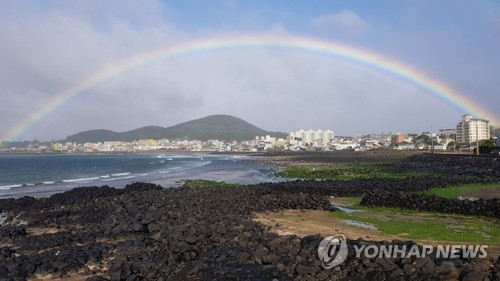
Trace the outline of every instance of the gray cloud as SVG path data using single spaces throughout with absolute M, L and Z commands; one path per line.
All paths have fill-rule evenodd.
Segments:
M 192 54 L 150 64 L 124 74 L 87 91 L 45 117 L 20 138 L 25 139 L 57 139 L 82 130 L 101 128 L 123 131 L 146 125 L 167 126 L 212 114 L 233 114 L 265 129 L 287 131 L 310 128 L 332 129 L 340 135 L 387 131 L 429 130 L 431 126 L 453 127 L 462 113 L 410 84 L 366 66 L 332 57 L 299 51 L 273 48 L 255 48 L 251 49 L 234 49 Z M 214 36 L 237 33 L 237 30 L 190 26 L 188 30 L 173 24 L 169 19 L 176 16 L 175 11 L 157 1 L 139 2 L 106 2 L 107 9 L 88 1 L 56 2 L 56 8 L 39 7 L 31 11 L 24 7 L 15 6 L 0 12 L 0 33 L 3 39 L 0 45 L 0 96 L 0 137 L 30 112 L 42 107 L 58 93 L 86 79 L 104 67 L 115 64 L 137 54 L 197 38 L 200 34 Z M 461 72 L 450 73 L 433 59 L 443 53 L 448 46 L 436 46 L 435 53 L 420 54 L 418 49 L 442 34 L 437 32 L 430 37 L 396 37 L 394 30 L 370 26 L 354 12 L 344 11 L 317 18 L 311 22 L 316 26 L 335 25 L 342 32 L 358 32 L 369 29 L 370 34 L 358 38 L 360 45 L 375 33 L 391 43 L 371 43 L 374 49 L 411 59 L 407 60 L 454 81 L 463 89 L 480 89 L 480 83 L 464 81 L 463 77 L 469 75 L 471 80 L 488 73 L 487 55 L 479 55 L 486 65 L 477 65 Z M 266 30 L 266 34 L 283 34 L 292 33 L 286 23 L 274 22 Z M 461 63 L 451 55 L 440 60 L 455 68 Z M 403 48 L 409 42 L 418 42 L 411 47 Z M 460 42 L 452 37 L 451 44 Z M 490 81 L 488 90 L 494 86 Z

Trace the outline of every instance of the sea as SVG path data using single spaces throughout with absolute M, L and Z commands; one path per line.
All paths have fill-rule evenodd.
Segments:
M 18 198 L 23 196 L 44 197 L 57 193 L 66 191 L 76 187 L 89 186 L 100 186 L 107 185 L 111 187 L 122 188 L 133 182 L 147 182 L 159 184 L 165 187 L 178 187 L 184 179 L 201 179 L 223 181 L 228 183 L 251 184 L 262 182 L 277 181 L 273 176 L 276 169 L 272 167 L 252 161 L 256 157 L 235 155 L 185 154 L 88 154 L 83 155 L 65 154 L 0 154 L 0 198 Z

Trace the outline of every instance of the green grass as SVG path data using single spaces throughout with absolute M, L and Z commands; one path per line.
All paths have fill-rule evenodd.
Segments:
M 467 190 L 484 189 L 489 189 L 500 188 L 500 184 L 496 183 L 491 183 L 493 184 L 465 184 L 461 185 L 442 188 L 433 188 L 428 190 L 424 192 L 424 194 L 431 195 L 437 195 L 437 196 L 450 199 L 457 198 L 463 195 L 463 192 Z
M 199 180 L 185 180 L 184 185 L 183 183 L 182 187 L 189 188 L 198 188 L 217 187 L 236 187 L 241 185 L 237 184 L 226 183 L 222 181 L 216 181 L 197 179 Z
M 440 175 L 436 173 L 428 173 L 404 170 L 396 168 L 392 166 L 384 165 L 349 165 L 327 166 L 309 166 L 306 165 L 302 166 L 291 166 L 274 174 L 278 177 L 290 178 L 313 179 L 336 179 L 341 180 L 364 179 L 383 178 L 400 179 L 412 177 L 435 176 Z
M 361 199 L 361 197 L 339 197 L 335 200 L 341 205 L 350 205 L 349 208 L 356 209 L 360 209 L 363 207 L 360 205 Z
M 356 205 L 360 204 L 362 198 L 360 197 L 339 197 L 339 200 L 340 198 L 343 202 L 350 203 Z
M 382 207 L 370 208 L 359 205 L 361 198 L 353 197 L 340 198 L 352 202 L 355 209 L 363 210 L 360 212 L 347 213 L 341 212 L 332 212 L 331 215 L 337 218 L 372 224 L 385 234 L 400 235 L 409 239 L 428 239 L 440 241 L 461 242 L 477 242 L 500 243 L 500 225 L 498 219 L 483 217 L 476 217 L 428 212 L 423 212 L 408 210 L 402 210 L 395 208 Z

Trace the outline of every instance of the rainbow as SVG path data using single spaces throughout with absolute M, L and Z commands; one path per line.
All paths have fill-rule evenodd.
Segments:
M 56 94 L 47 102 L 37 110 L 30 114 L 10 128 L 6 134 L 0 139 L 7 140 L 14 140 L 34 126 L 46 116 L 72 99 L 112 79 L 120 76 L 131 70 L 136 69 L 151 63 L 161 60 L 169 59 L 194 53 L 218 51 L 226 49 L 243 48 L 288 48 L 323 55 L 333 56 L 364 65 L 389 74 L 409 83 L 451 104 L 462 112 L 488 119 L 494 124 L 500 124 L 497 116 L 440 81 L 416 69 L 402 63 L 380 55 L 337 42 L 292 36 L 281 36 L 253 35 L 233 36 L 209 38 L 190 41 L 140 54 L 100 70 L 77 84 Z

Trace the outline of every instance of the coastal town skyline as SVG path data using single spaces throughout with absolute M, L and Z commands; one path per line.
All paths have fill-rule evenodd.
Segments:
M 420 131 L 409 128 L 405 128 L 398 130 L 379 131 L 379 132 L 374 131 L 366 132 L 360 132 L 353 134 L 349 134 L 335 130 L 335 133 L 340 133 L 341 136 L 350 137 L 357 137 L 367 135 L 391 135 L 404 133 L 407 134 L 413 134 L 425 132 L 438 132 L 444 130 L 456 130 L 456 127 L 463 123 L 464 118 L 468 118 L 474 120 L 483 120 L 487 123 L 483 126 L 488 127 L 488 133 L 484 132 L 484 135 L 489 134 L 491 128 L 491 135 L 496 137 L 497 132 L 500 127 L 490 123 L 490 121 L 485 119 L 475 117 L 465 113 L 462 117 L 462 122 L 440 127 L 431 125 L 429 129 Z M 127 131 L 123 132 L 115 131 L 111 129 L 96 128 L 91 130 L 76 132 L 73 134 L 59 139 L 55 138 L 42 139 L 36 137 L 32 139 L 17 140 L 17 141 L 0 140 L 0 144 L 3 142 L 9 143 L 30 142 L 59 142 L 67 140 L 71 142 L 72 135 L 76 136 L 77 135 L 83 133 L 102 130 L 115 133 L 127 133 Z M 174 124 L 171 126 L 177 126 L 185 123 L 194 122 L 208 118 L 211 118 L 219 116 L 226 116 L 230 118 L 234 118 L 247 123 L 247 121 L 233 116 L 225 115 L 212 115 L 197 119 L 191 121 L 187 120 L 178 124 Z M 279 130 L 274 132 L 275 133 L 299 134 L 299 129 L 289 131 Z M 306 127 L 306 129 L 300 127 L 300 131 L 308 130 L 310 131 L 314 128 L 322 132 L 322 128 L 317 126 Z M 325 129 L 325 133 L 330 132 L 333 136 L 334 132 L 330 130 L 333 127 L 322 127 Z M 149 127 L 158 127 L 155 125 L 151 126 L 147 126 L 139 128 L 132 128 L 136 130 Z M 222 141 L 233 141 L 233 139 L 227 139 L 221 138 Z M 248 122 L 249 125 L 254 126 L 251 122 Z M 136 139 L 133 141 L 138 141 L 141 139 Z M 177 140 L 178 138 L 174 137 L 173 139 Z M 485 139 L 482 134 L 482 139 Z M 213 139 L 219 139 L 218 137 Z M 273 132 L 267 131 L 271 133 Z
M 128 131 L 119 131 L 112 128 L 92 128 L 89 130 L 80 130 L 79 132 L 77 127 L 74 132 L 61 138 L 51 137 L 44 139 L 36 136 L 31 139 L 21 139 L 12 141 L 0 139 L 0 143 L 4 141 L 7 142 L 19 142 L 36 140 L 41 141 L 52 141 L 63 140 L 69 138 L 73 135 L 79 134 L 85 132 L 104 130 L 111 132 L 121 133 L 125 133 Z M 379 131 L 357 132 L 350 134 L 346 132 L 335 130 L 336 133 L 339 133 L 344 136 L 354 136 L 374 134 L 384 134 L 399 133 L 403 132 L 408 133 L 418 132 L 420 131 L 410 128 L 400 128 L 398 129 L 392 129 Z M 232 118 L 242 121 L 252 126 L 256 125 L 250 120 L 244 120 L 234 116 L 222 114 L 216 114 L 190 120 L 184 120 L 177 124 L 169 124 L 173 127 L 186 123 L 200 121 L 209 118 L 220 117 L 218 116 Z M 296 128 L 291 130 L 281 130 L 279 129 L 273 132 L 279 133 L 291 133 L 298 132 L 298 130 L 320 130 L 324 129 L 329 132 L 333 127 L 327 124 L 326 127 L 317 126 L 315 125 L 307 127 Z M 421 131 L 430 131 L 448 128 L 455 128 L 457 122 L 451 124 L 440 126 L 430 125 L 429 128 L 425 128 Z M 150 124 L 150 125 L 137 128 L 130 128 L 130 131 L 148 127 L 162 127 L 158 124 Z M 465 115 L 470 118 L 482 120 L 483 119 L 467 114 L 462 115 L 462 119 Z M 499 127 L 487 120 L 489 126 L 495 128 Z M 266 130 L 266 127 L 254 126 L 257 128 Z M 269 132 L 272 132 L 270 129 Z M 168 126 L 164 128 L 170 127 Z
M 7 43 L 0 48 L 3 99 L 0 105 L 0 140 L 61 139 L 75 132 L 99 128 L 123 131 L 152 124 L 166 126 L 214 113 L 236 115 L 260 127 L 273 131 L 291 131 L 300 128 L 333 128 L 345 135 L 374 132 L 405 131 L 428 131 L 433 127 L 446 128 L 455 123 L 456 117 L 465 114 L 488 119 L 496 126 L 500 115 L 495 105 L 500 103 L 495 73 L 500 72 L 496 51 L 499 44 L 498 28 L 500 5 L 493 1 L 468 2 L 462 1 L 432 3 L 432 10 L 427 3 L 398 3 L 383 1 L 368 4 L 319 2 L 313 6 L 293 1 L 286 5 L 264 1 L 251 2 L 221 1 L 202 3 L 164 1 L 85 3 L 51 1 L 44 4 L 29 2 L 2 2 L 0 33 Z M 481 52 L 477 52 L 476 45 L 481 45 Z
M 366 151 L 383 148 L 390 148 L 402 150 L 410 150 L 467 151 L 472 149 L 480 142 L 488 141 L 492 144 L 498 143 L 500 135 L 500 128 L 490 125 L 489 120 L 483 119 L 478 119 L 466 114 L 462 116 L 460 121 L 452 128 L 437 128 L 422 132 L 406 131 L 359 134 L 353 136 L 338 134 L 329 129 L 322 130 L 302 129 L 290 132 L 286 137 L 279 137 L 282 133 L 262 130 L 245 121 L 233 116 L 215 115 L 182 123 L 170 128 L 176 128 L 177 132 L 182 131 L 181 135 L 176 136 L 155 138 L 150 136 L 159 134 L 144 127 L 129 132 L 119 133 L 97 130 L 82 132 L 68 137 L 64 140 L 9 142 L 0 143 L 0 152 L 49 153 L 133 152 L 176 151 L 205 152 L 252 152 L 272 150 L 286 150 L 299 151 L 304 150 L 327 151 L 343 150 Z M 265 134 L 245 139 L 244 135 L 251 134 L 248 130 Z M 219 131 L 219 134 L 203 134 L 207 131 Z M 143 137 L 137 137 L 137 131 L 143 131 Z M 130 137 L 130 133 L 137 138 L 130 140 L 123 140 Z M 232 131 L 236 127 L 242 128 L 239 132 Z M 217 127 L 212 127 L 214 122 L 218 122 Z M 190 127 L 199 129 L 190 131 Z M 225 135 L 231 130 L 231 136 Z M 107 139 L 100 139 L 99 135 Z

